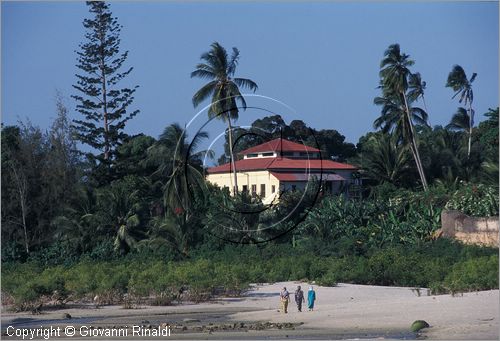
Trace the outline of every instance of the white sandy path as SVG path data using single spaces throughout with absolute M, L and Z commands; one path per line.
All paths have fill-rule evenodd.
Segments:
M 499 339 L 499 291 L 495 290 L 469 293 L 454 297 L 450 295 L 427 296 L 427 291 L 423 289 L 420 297 L 409 288 L 342 284 L 332 288 L 315 286 L 317 300 L 314 312 L 308 312 L 306 308 L 299 314 L 292 297 L 289 314 L 278 313 L 277 308 L 279 304 L 277 296 L 267 296 L 279 292 L 284 285 L 291 293 L 300 284 L 307 296 L 308 283 L 286 282 L 258 287 L 250 293 L 247 306 L 260 306 L 264 311 L 238 313 L 231 316 L 236 320 L 285 322 L 305 322 L 304 327 L 316 329 L 368 329 L 373 328 L 408 329 L 412 322 L 418 319 L 426 320 L 432 326 L 424 332 L 430 339 Z

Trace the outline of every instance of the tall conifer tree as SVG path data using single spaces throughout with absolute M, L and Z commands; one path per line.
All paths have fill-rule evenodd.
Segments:
M 117 18 L 113 17 L 108 4 L 102 1 L 88 1 L 87 5 L 93 17 L 89 19 L 84 19 L 83 24 L 86 30 L 85 37 L 86 42 L 79 44 L 77 67 L 82 71 L 77 75 L 78 81 L 73 87 L 79 92 L 72 96 L 77 102 L 77 110 L 84 118 L 72 122 L 78 140 L 99 151 L 97 158 L 101 163 L 110 164 L 113 159 L 116 149 L 128 135 L 124 131 L 127 121 L 138 114 L 139 110 L 130 112 L 126 109 L 133 101 L 133 96 L 138 86 L 131 88 L 119 88 L 118 83 L 132 71 L 133 67 L 121 72 L 121 68 L 128 55 L 128 51 L 120 52 L 120 33 L 122 26 L 118 23 Z

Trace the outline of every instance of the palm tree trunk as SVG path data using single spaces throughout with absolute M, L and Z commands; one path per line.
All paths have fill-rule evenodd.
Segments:
M 416 141 L 416 136 L 414 130 L 412 121 L 407 100 L 406 95 L 403 91 L 402 94 L 404 99 L 406 111 L 408 122 L 410 129 L 411 140 L 410 142 L 413 146 L 414 151 L 413 152 L 415 161 L 417 166 L 424 190 L 424 191 L 428 191 L 428 187 L 419 153 L 418 147 Z
M 417 153 L 413 144 L 413 142 L 409 141 L 410 149 L 414 160 L 417 167 L 417 170 L 421 179 L 422 179 L 423 175 L 422 173 L 422 169 L 419 164 L 418 159 Z
M 472 113 L 473 113 L 471 104 L 469 101 L 469 124 L 468 149 L 467 157 L 468 159 L 470 158 L 471 148 L 471 140 L 472 134 L 473 120 Z
M 235 161 L 233 152 L 233 148 L 232 133 L 231 119 L 228 114 L 228 126 L 229 146 L 230 153 L 231 165 L 234 173 L 234 183 L 233 194 L 237 194 L 238 193 L 237 172 L 235 165 Z
M 425 111 L 428 115 L 428 111 L 424 95 L 423 94 L 421 95 L 424 106 Z M 428 123 L 430 127 L 431 126 L 432 127 L 429 119 Z

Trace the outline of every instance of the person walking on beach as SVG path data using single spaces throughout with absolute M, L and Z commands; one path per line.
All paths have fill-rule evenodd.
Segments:
M 314 290 L 312 286 L 310 286 L 308 293 L 308 309 L 309 311 L 313 311 L 314 307 L 314 304 L 316 299 L 316 295 Z
M 296 291 L 295 294 L 295 301 L 297 305 L 298 311 L 301 312 L 302 307 L 302 303 L 305 302 L 304 294 L 302 290 L 301 291 L 301 286 L 298 286 Z
M 282 306 L 282 310 L 286 315 L 287 311 L 289 300 L 289 293 L 286 288 L 287 287 L 283 287 L 283 289 L 280 294 L 280 298 Z

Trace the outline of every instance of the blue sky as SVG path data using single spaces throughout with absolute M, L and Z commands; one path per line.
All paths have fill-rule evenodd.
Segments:
M 377 94 L 379 64 L 385 49 L 392 43 L 399 43 L 403 51 L 416 60 L 412 71 L 419 71 L 427 84 L 426 98 L 431 124 L 447 124 L 459 103 L 451 99 L 452 90 L 444 87 L 448 73 L 454 64 L 460 64 L 470 76 L 474 72 L 478 73 L 474 86 L 474 103 L 479 120 L 487 109 L 498 105 L 498 2 L 347 3 L 343 2 L 293 3 L 274 2 L 232 3 L 112 2 L 111 9 L 122 25 L 122 49 L 130 50 L 127 65 L 135 67 L 123 85 L 140 84 L 133 107 L 142 111 L 128 126 L 127 131 L 132 134 L 142 132 L 157 137 L 165 126 L 173 122 L 187 123 L 196 112 L 191 103 L 192 94 L 203 85 L 203 81 L 189 77 L 200 56 L 216 40 L 227 48 L 238 47 L 241 53 L 237 76 L 251 78 L 259 84 L 258 94 L 283 102 L 287 107 L 262 98 L 250 98 L 248 102 L 281 114 L 288 121 L 301 118 L 311 127 L 336 129 L 347 137 L 348 141 L 356 143 L 360 136 L 373 129 L 371 125 L 381 110 L 372 103 Z M 26 118 L 47 129 L 55 115 L 55 93 L 57 88 L 65 95 L 73 118 L 78 118 L 71 97 L 77 73 L 75 52 L 84 35 L 82 20 L 89 15 L 84 2 L 2 2 L 2 122 L 9 125 Z M 268 113 L 256 110 L 248 110 L 240 114 L 239 126 L 247 124 Z M 225 127 L 220 123 L 213 123 L 206 128 L 214 137 Z M 203 112 L 197 119 L 204 123 L 205 116 Z

